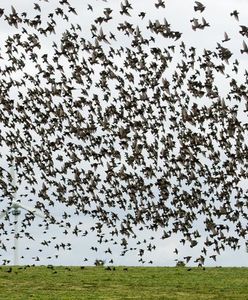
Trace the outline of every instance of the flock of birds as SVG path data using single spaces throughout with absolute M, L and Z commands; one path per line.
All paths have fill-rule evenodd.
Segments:
M 0 174 L 1 212 L 7 211 L 19 186 L 25 187 L 26 193 L 17 196 L 20 203 L 28 201 L 46 216 L 39 224 L 45 227 L 44 238 L 41 247 L 50 246 L 55 240 L 56 258 L 62 249 L 71 249 L 71 245 L 46 236 L 52 224 L 59 225 L 66 236 L 70 232 L 81 239 L 91 233 L 84 229 L 84 218 L 88 215 L 93 221 L 93 226 L 89 229 L 97 235 L 96 245 L 91 245 L 92 252 L 98 252 L 98 244 L 106 244 L 105 254 L 112 256 L 114 244 L 122 247 L 121 256 L 130 251 L 136 251 L 140 262 L 145 263 L 146 253 L 157 249 L 153 233 L 161 230 L 161 238 L 166 239 L 180 234 L 180 242 L 193 248 L 200 244 L 199 254 L 193 261 L 203 266 L 206 257 L 216 258 L 227 246 L 238 250 L 241 241 L 247 239 L 247 191 L 241 183 L 247 180 L 248 147 L 247 142 L 248 124 L 246 120 L 248 109 L 248 73 L 228 47 L 230 39 L 228 33 L 223 32 L 224 39 L 216 44 L 216 48 L 200 50 L 184 41 L 184 33 L 174 29 L 165 17 L 161 20 L 148 18 L 149 12 L 133 10 L 134 3 L 129 0 L 119 1 L 118 11 L 111 1 L 103 1 L 104 7 L 101 14 L 86 26 L 92 37 L 84 38 L 85 25 L 74 22 L 79 13 L 69 0 L 60 0 L 52 11 L 47 11 L 48 0 L 35 3 L 32 11 L 21 12 L 13 6 L 0 9 L 0 22 L 9 28 L 9 33 L 0 48 L 0 124 L 1 128 L 0 145 L 2 150 Z M 188 22 L 193 32 L 207 30 L 211 25 L 203 15 L 207 7 L 196 0 L 192 11 L 195 17 Z M 14 226 L 10 212 L 0 220 L 0 252 L 4 263 L 10 263 L 5 258 L 8 249 L 3 241 L 10 236 L 9 228 Z M 31 211 L 22 215 L 20 232 L 18 238 L 34 239 L 29 229 L 36 217 Z M 248 48 L 245 40 L 248 36 L 248 28 L 241 23 L 237 34 L 241 39 L 240 55 L 247 60 Z M 167 1 L 159 0 L 153 2 L 158 12 L 166 16 Z M 87 4 L 87 14 L 93 13 L 101 1 Z M 239 22 L 239 12 L 235 10 L 229 14 L 233 22 Z M 14 164 L 18 183 L 14 185 L 10 170 Z M 139 235 L 145 229 L 151 236 L 141 240 Z M 226 84 L 224 96 L 216 77 Z M 113 27 L 114 15 L 123 20 Z M 75 217 L 82 216 L 79 224 L 73 224 Z M 56 211 L 56 207 L 64 207 L 61 215 Z M 193 257 L 184 255 L 184 260 L 188 263 Z M 129 245 L 129 240 L 135 240 L 135 247 Z M 51 41 L 51 49 L 46 48 Z

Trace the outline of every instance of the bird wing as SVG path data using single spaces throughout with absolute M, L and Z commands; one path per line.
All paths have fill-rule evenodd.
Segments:
M 11 5 L 12 14 L 16 14 L 16 12 L 15 8 Z
M 244 40 L 243 41 L 243 47 L 245 51 L 248 51 L 248 47 Z

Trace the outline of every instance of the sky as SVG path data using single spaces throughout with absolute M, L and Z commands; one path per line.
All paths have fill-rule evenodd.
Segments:
M 171 45 L 179 46 L 183 40 L 186 46 L 194 46 L 199 56 L 205 48 L 216 50 L 217 43 L 224 39 L 224 32 L 227 32 L 231 39 L 226 46 L 230 47 L 234 58 L 238 59 L 240 67 L 243 71 L 248 68 L 248 56 L 240 53 L 244 38 L 238 33 L 241 24 L 248 26 L 248 2 L 244 0 L 215 0 L 201 1 L 207 7 L 202 14 L 193 11 L 194 1 L 172 0 L 166 0 L 166 9 L 156 9 L 154 5 L 155 1 L 148 0 L 138 1 L 132 1 L 133 9 L 131 17 L 123 16 L 119 14 L 120 0 L 95 0 L 81 1 L 75 0 L 70 2 L 72 7 L 76 7 L 78 15 L 71 15 L 71 22 L 78 24 L 82 27 L 82 38 L 91 39 L 90 25 L 97 16 L 101 15 L 104 8 L 109 7 L 113 10 L 113 20 L 107 24 L 102 24 L 103 32 L 115 32 L 117 40 L 113 42 L 113 47 L 128 46 L 129 39 L 118 33 L 116 26 L 125 20 L 129 20 L 135 27 L 139 26 L 140 30 L 149 36 L 146 26 L 149 19 L 163 22 L 164 18 L 170 23 L 173 29 L 183 33 L 182 38 L 175 42 L 171 40 L 167 41 L 157 38 L 156 43 L 161 47 L 167 47 Z M 50 208 L 52 212 L 59 220 L 64 209 L 71 216 L 70 221 L 72 225 L 70 229 L 63 225 L 50 225 L 47 229 L 39 225 L 44 221 L 38 216 L 29 229 L 30 234 L 36 238 L 33 242 L 24 236 L 18 243 L 19 248 L 18 255 L 20 264 L 27 264 L 82 265 L 92 265 L 96 259 L 105 259 L 107 265 L 112 258 L 115 265 L 139 265 L 137 253 L 133 251 L 121 257 L 122 250 L 119 245 L 97 244 L 95 234 L 91 229 L 95 221 L 86 216 L 74 215 L 73 209 L 57 202 L 55 206 Z M 145 253 L 146 266 L 151 259 L 154 266 L 175 266 L 176 260 L 180 260 L 185 256 L 191 255 L 195 258 L 199 252 L 199 247 L 182 246 L 180 242 L 182 235 L 178 234 L 168 239 L 161 239 L 162 229 L 155 232 L 136 229 L 139 240 L 150 240 L 156 245 L 156 249 L 150 253 Z M 244 241 L 239 250 L 234 251 L 227 248 L 214 262 L 211 258 L 206 260 L 206 266 L 248 266 L 247 254 Z M 0 251 L 0 261 L 9 260 L 13 263 L 13 254 L 14 228 L 13 223 L 14 217 L 10 214 L 10 221 L 2 220 L 9 229 L 7 235 L 1 237 L 11 251 Z M 57 24 L 56 35 L 45 38 L 41 36 L 42 48 L 37 52 L 52 54 L 52 41 L 58 41 L 69 24 L 65 22 Z M 6 11 L 10 11 L 11 4 L 19 11 L 25 11 L 33 15 L 33 1 L 10 1 L 2 6 Z M 202 15 L 211 25 L 204 30 L 192 30 L 190 21 L 193 17 L 201 19 Z M 0 49 L 4 40 L 17 30 L 8 26 L 0 18 Z M 25 197 L 25 185 L 22 181 L 18 186 L 18 190 L 16 194 L 16 199 L 21 199 L 23 204 L 32 207 L 34 199 L 28 200 L 29 196 Z M 38 1 L 45 12 L 54 10 L 56 1 Z M 175 58 L 167 74 L 168 78 L 182 56 L 176 51 Z M 226 94 L 226 83 L 221 77 L 217 79 L 221 93 Z M 78 237 L 72 234 L 73 228 L 81 221 L 81 232 Z M 35 74 L 35 69 L 31 61 L 26 67 L 26 71 L 30 74 Z M 57 243 L 66 243 L 65 251 L 57 251 L 55 247 Z M 238 21 L 229 15 L 235 9 L 240 12 Z M 41 249 L 40 244 L 46 240 L 51 240 L 51 244 Z M 137 239 L 130 240 L 130 246 L 138 248 Z M 141 11 L 146 11 L 146 15 L 143 21 L 137 14 Z M 7 201 L 3 199 L 0 203 L 0 210 L 4 209 Z M 2 167 L 7 167 L 3 156 L 0 161 Z M 9 148 L 1 148 L 2 153 L 7 155 Z M 88 3 L 92 5 L 94 11 L 87 10 Z M 105 252 L 110 246 L 112 250 L 112 255 Z M 98 251 L 91 251 L 92 244 L 97 247 Z M 242 80 L 242 71 L 235 77 Z M 79 237 L 86 231 L 90 233 L 85 237 Z M 194 225 L 203 229 L 200 221 Z M 21 74 L 15 73 L 16 79 L 21 78 Z M 0 67 L 4 65 L 6 61 L 0 61 Z M 246 115 L 240 115 L 241 119 L 245 120 Z M 243 187 L 247 186 L 247 182 L 242 182 Z M 179 255 L 175 253 L 175 249 L 179 249 Z M 121 59 L 115 63 L 121 65 Z M 227 68 L 232 69 L 231 62 Z M 23 218 L 24 212 L 18 217 Z M 64 234 L 65 229 L 69 234 Z M 81 167 L 85 167 L 84 161 Z M 2 125 L 0 129 L 4 132 Z

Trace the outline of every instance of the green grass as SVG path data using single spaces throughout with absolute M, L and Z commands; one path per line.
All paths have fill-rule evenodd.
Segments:
M 9 267 L 3 265 L 0 269 L 0 300 L 6 299 L 10 300 L 21 299 L 25 300 L 30 299 L 72 300 L 87 299 L 152 299 L 216 299 L 220 300 L 227 299 L 248 299 L 248 268 L 204 268 L 191 268 L 183 267 L 179 268 L 173 267 L 128 267 L 127 271 L 123 270 L 123 267 L 118 267 L 114 270 L 109 271 L 102 267 L 86 267 L 82 269 L 79 267 L 58 267 L 48 268 L 44 266 L 38 267 L 30 267 L 24 268 L 12 267 L 12 271 L 8 273 Z

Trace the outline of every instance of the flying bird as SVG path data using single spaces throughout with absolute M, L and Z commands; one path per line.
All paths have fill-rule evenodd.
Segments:
M 195 1 L 194 11 L 195 10 L 196 11 L 200 11 L 201 13 L 205 10 L 205 6 L 200 2 L 199 1 Z
M 229 14 L 234 17 L 238 22 L 239 20 L 239 12 L 236 10 L 235 10 Z

